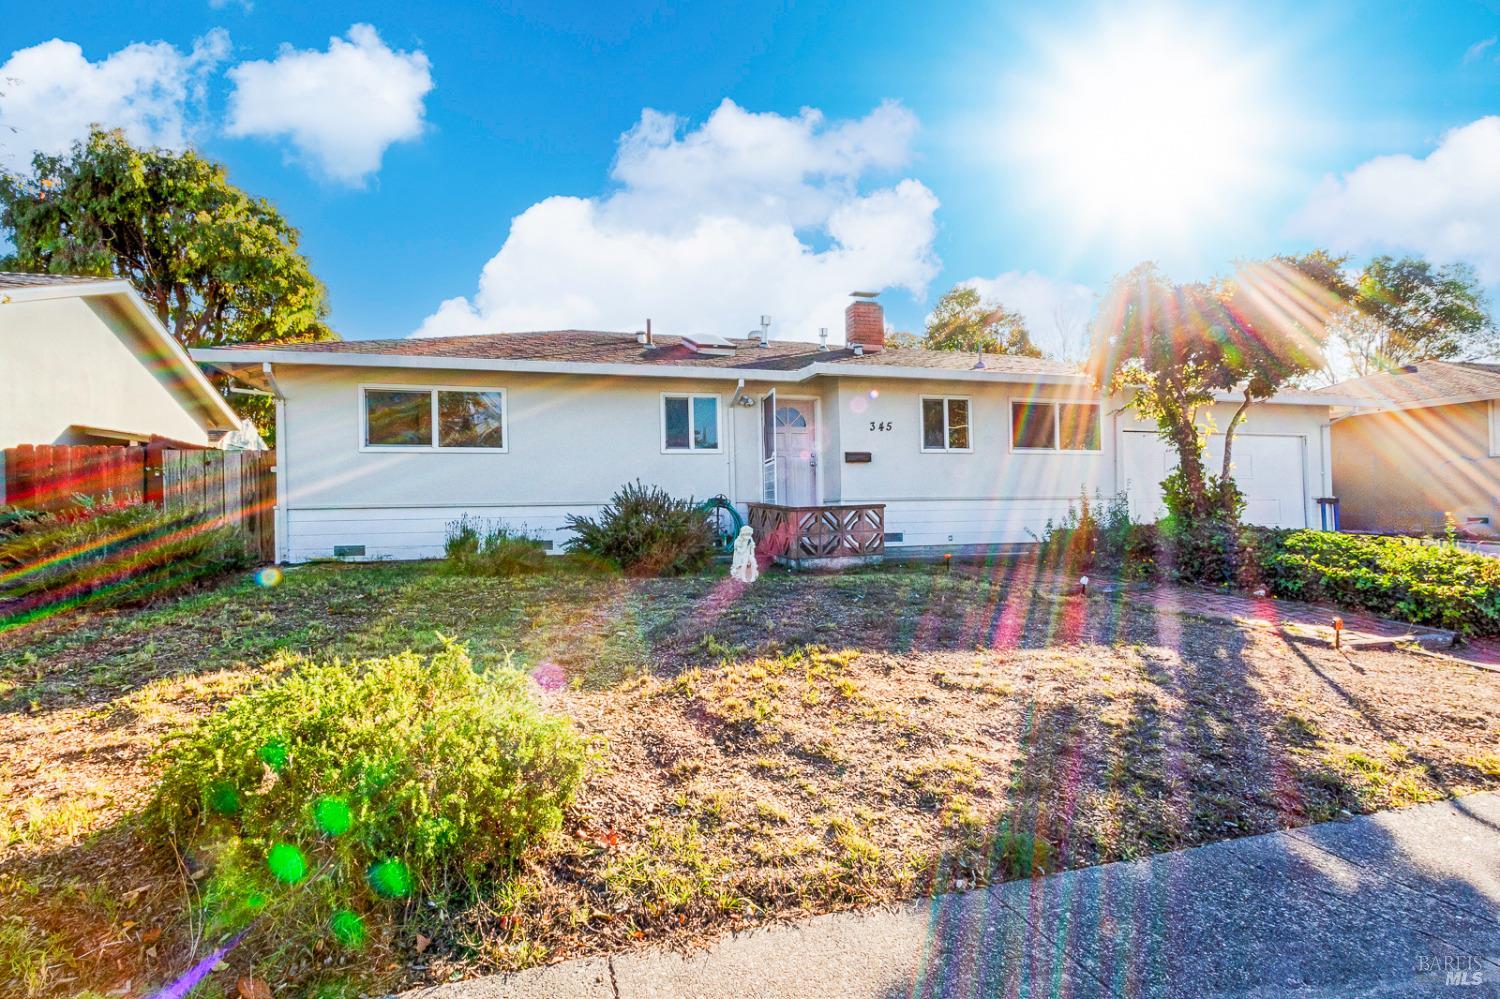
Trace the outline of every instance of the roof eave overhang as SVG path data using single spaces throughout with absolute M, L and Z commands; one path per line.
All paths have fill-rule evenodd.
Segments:
M 1291 390 L 1280 392 L 1270 398 L 1255 401 L 1255 405 L 1292 405 L 1322 407 L 1333 407 L 1357 404 L 1363 400 L 1329 395 L 1316 391 Z M 1243 394 L 1234 392 L 1221 392 L 1215 394 L 1218 400 L 1224 402 L 1240 402 L 1243 398 Z
M 393 354 L 293 351 L 270 348 L 256 350 L 201 348 L 190 351 L 191 357 L 200 364 L 229 372 L 258 368 L 262 363 L 332 367 L 491 371 L 624 377 L 739 381 L 770 383 L 799 383 L 818 377 L 837 377 L 1075 385 L 1088 384 L 1085 376 L 1060 373 L 1026 373 L 991 370 L 958 370 L 863 364 L 855 366 L 824 362 L 789 371 L 727 366 L 603 364 L 512 359 L 420 356 Z
M 1491 401 L 1500 398 L 1500 388 L 1494 391 L 1476 394 L 1472 393 L 1431 399 L 1399 401 L 1365 398 L 1349 398 L 1339 403 L 1351 410 L 1345 416 L 1373 415 L 1379 413 L 1387 413 Z

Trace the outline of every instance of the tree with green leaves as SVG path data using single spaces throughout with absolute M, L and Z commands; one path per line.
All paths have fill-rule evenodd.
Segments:
M 1338 269 L 1326 255 L 1312 254 L 1241 265 L 1231 279 L 1181 285 L 1172 283 L 1152 264 L 1141 264 L 1115 281 L 1101 305 L 1090 367 L 1094 380 L 1108 391 L 1129 393 L 1131 406 L 1140 417 L 1156 423 L 1160 436 L 1177 451 L 1178 466 L 1164 485 L 1171 511 L 1191 521 L 1233 520 L 1239 513 L 1240 497 L 1231 477 L 1233 435 L 1253 404 L 1270 397 L 1287 384 L 1322 366 L 1326 317 L 1340 302 L 1336 288 Z M 1208 429 L 1198 417 L 1225 395 L 1238 395 L 1240 404 L 1224 429 L 1224 464 L 1216 476 L 1205 467 L 1204 453 Z
M 184 347 L 233 342 L 304 341 L 335 339 L 326 322 L 326 294 L 298 248 L 298 233 L 267 200 L 252 197 L 228 182 L 225 168 L 192 152 L 135 148 L 120 131 L 95 130 L 65 155 L 36 154 L 30 175 L 0 173 L 0 225 L 15 249 L 0 268 L 33 272 L 109 276 L 127 279 Z
M 1043 353 L 1032 341 L 1024 319 L 1019 313 L 1007 310 L 998 302 L 984 300 L 978 290 L 970 286 L 958 285 L 938 299 L 928 320 L 922 346 L 936 350 L 971 351 L 1041 357 Z
M 1407 364 L 1430 360 L 1473 359 L 1493 352 L 1496 327 L 1487 309 L 1483 291 L 1472 266 L 1458 263 L 1438 266 L 1420 257 L 1376 256 L 1351 280 L 1345 306 L 1329 321 L 1332 336 L 1342 349 L 1350 376 L 1362 377 Z

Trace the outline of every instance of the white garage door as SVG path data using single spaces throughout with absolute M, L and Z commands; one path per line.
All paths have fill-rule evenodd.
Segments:
M 1250 524 L 1274 527 L 1306 527 L 1304 441 L 1300 436 L 1237 434 L 1234 440 L 1233 477 L 1247 499 L 1243 519 Z M 1176 452 L 1153 432 L 1128 431 L 1123 434 L 1122 468 L 1133 518 L 1152 521 L 1163 514 L 1160 483 L 1176 465 Z M 1208 469 L 1216 473 L 1222 464 L 1223 436 L 1211 435 L 1206 451 Z

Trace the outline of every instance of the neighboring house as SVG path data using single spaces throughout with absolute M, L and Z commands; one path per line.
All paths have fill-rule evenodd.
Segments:
M 768 500 L 791 505 L 884 503 L 886 541 L 890 547 L 1031 542 L 1083 492 L 1129 492 L 1137 511 L 1153 517 L 1160 506 L 1159 483 L 1173 463 L 1154 430 L 1098 395 L 1076 367 L 1047 360 L 886 347 L 880 304 L 860 297 L 846 311 L 846 346 L 827 349 L 805 342 L 570 331 L 194 350 L 195 360 L 278 395 L 278 552 L 289 561 L 331 556 L 404 558 L 440 555 L 447 525 L 463 513 L 526 527 L 561 548 L 567 513 L 595 513 L 621 484 L 638 479 L 684 497 L 728 496 L 738 505 Z M 1328 400 L 1303 393 L 1255 407 L 1234 449 L 1254 521 L 1293 526 L 1317 523 L 1315 498 L 1326 493 Z M 1212 415 L 1222 426 L 1234 408 L 1226 402 Z
M 1442 532 L 1446 513 L 1451 513 L 1459 525 L 1486 534 L 1500 524 L 1500 428 L 1497 424 L 1497 402 L 1500 398 L 1500 365 L 1429 361 L 1408 365 L 1390 372 L 1344 382 L 1323 391 L 1364 400 L 1360 405 L 1336 409 L 1333 430 L 1333 487 L 1340 501 L 1342 527 L 1351 530 L 1386 532 Z
M 155 436 L 196 445 L 219 445 L 227 436 L 258 444 L 255 434 L 242 432 L 240 419 L 126 281 L 0 272 L 0 449 L 20 445 L 144 443 Z

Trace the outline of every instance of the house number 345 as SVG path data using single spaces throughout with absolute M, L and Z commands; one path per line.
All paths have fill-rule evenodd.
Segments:
M 891 421 L 871 421 L 869 424 L 870 431 L 887 432 L 892 430 L 893 424 Z

